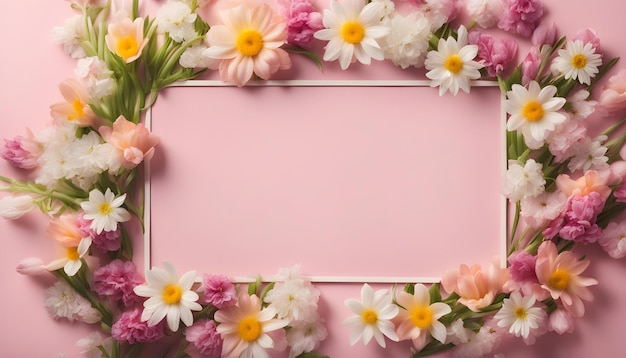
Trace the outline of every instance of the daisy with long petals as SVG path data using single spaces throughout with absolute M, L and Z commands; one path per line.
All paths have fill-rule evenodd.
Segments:
M 557 91 L 555 86 L 549 85 L 543 88 L 535 81 L 531 81 L 528 86 L 528 89 L 518 84 L 513 85 L 511 91 L 507 91 L 507 99 L 504 103 L 504 108 L 510 116 L 507 122 L 507 131 L 519 131 L 524 136 L 527 146 L 532 149 L 537 149 L 541 147 L 550 133 L 554 131 L 556 125 L 565 122 L 567 118 L 564 114 L 558 112 L 566 102 L 566 98 L 554 97 Z
M 256 295 L 252 295 L 242 292 L 239 296 L 237 305 L 216 312 L 214 318 L 219 324 L 216 328 L 217 332 L 222 336 L 223 340 L 222 352 L 221 357 L 226 358 L 267 358 L 269 356 L 266 350 L 274 347 L 274 342 L 268 333 L 285 327 L 289 322 L 288 320 L 276 319 L 276 310 L 271 307 L 262 308 L 261 301 Z
M 396 320 L 400 322 L 397 328 L 398 337 L 402 340 L 411 339 L 416 349 L 420 349 L 424 347 L 427 341 L 430 336 L 443 344 L 446 340 L 447 332 L 445 325 L 439 321 L 440 318 L 451 312 L 451 308 L 447 304 L 440 302 L 430 303 L 430 295 L 427 288 L 422 284 L 415 285 L 414 294 L 411 294 L 404 291 L 398 292 L 396 299 L 397 303 L 402 307 Z
M 81 207 L 85 212 L 84 218 L 92 221 L 91 227 L 98 235 L 104 231 L 113 231 L 117 230 L 118 223 L 130 220 L 131 216 L 129 212 L 122 206 L 126 198 L 126 194 L 116 197 L 109 187 L 104 194 L 96 188 L 89 193 L 89 200 L 81 203 Z
M 384 54 L 378 41 L 387 35 L 391 29 L 381 24 L 384 9 L 379 2 L 371 2 L 365 6 L 362 0 L 346 0 L 341 4 L 335 0 L 331 0 L 329 9 L 324 9 L 323 23 L 325 28 L 316 32 L 313 37 L 321 40 L 329 41 L 325 47 L 325 52 L 323 56 L 323 61 L 333 61 L 338 59 L 342 70 L 346 70 L 355 59 L 366 65 L 370 64 L 372 58 L 379 61 L 384 59 Z
M 134 292 L 139 296 L 148 298 L 144 303 L 144 308 L 141 317 L 141 321 L 147 321 L 149 326 L 154 326 L 166 318 L 169 329 L 174 332 L 178 331 L 180 320 L 187 326 L 193 325 L 193 316 L 191 311 L 199 311 L 203 307 L 197 302 L 199 295 L 191 289 L 195 279 L 196 271 L 188 271 L 179 278 L 174 266 L 168 262 L 163 262 L 164 268 L 153 268 L 146 272 L 146 277 L 147 285 L 142 285 L 134 287 Z
M 219 71 L 222 81 L 242 86 L 252 79 L 253 75 L 267 80 L 274 73 L 280 69 L 289 69 L 291 65 L 288 53 L 280 47 L 287 42 L 286 21 L 266 4 L 253 7 L 249 5 L 240 5 L 218 13 L 223 25 L 215 25 L 211 27 L 206 36 L 210 47 L 203 51 L 203 55 L 211 59 L 220 60 Z
M 531 330 L 539 328 L 539 325 L 546 319 L 547 313 L 541 308 L 535 306 L 536 298 L 531 295 L 523 297 L 519 291 L 513 291 L 509 298 L 504 298 L 502 307 L 494 317 L 498 322 L 498 327 L 509 327 L 509 333 L 513 334 L 517 337 L 522 337 L 526 339 L 530 336 Z
M 394 325 L 391 320 L 398 314 L 399 308 L 393 303 L 391 293 L 387 290 L 382 290 L 374 291 L 370 285 L 366 284 L 362 287 L 361 294 L 361 301 L 354 299 L 349 299 L 345 301 L 346 306 L 356 315 L 348 318 L 343 322 L 347 326 L 352 327 L 352 333 L 350 338 L 351 346 L 362 339 L 364 344 L 368 344 L 373 336 L 381 347 L 385 347 L 385 336 L 394 341 L 399 341 L 398 337 L 394 329 Z
M 577 80 L 582 84 L 591 85 L 591 78 L 595 76 L 599 71 L 599 66 L 602 64 L 601 55 L 596 53 L 592 43 L 584 43 L 580 40 L 567 42 L 565 48 L 558 51 L 559 56 L 555 58 L 552 67 L 564 75 L 564 79 L 570 79 Z
M 440 38 L 438 44 L 437 51 L 430 51 L 424 63 L 427 70 L 426 76 L 432 80 L 430 86 L 435 87 L 439 86 L 439 94 L 443 95 L 447 90 L 455 96 L 460 89 L 469 94 L 470 88 L 469 81 L 477 79 L 481 76 L 479 70 L 483 66 L 474 60 L 478 52 L 478 46 L 468 44 L 468 34 L 466 28 L 461 26 L 458 31 L 457 40 L 450 36 L 446 39 Z

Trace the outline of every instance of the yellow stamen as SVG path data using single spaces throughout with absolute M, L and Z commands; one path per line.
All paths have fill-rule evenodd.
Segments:
M 421 329 L 427 328 L 432 324 L 433 318 L 433 312 L 429 306 L 416 306 L 410 310 L 410 318 L 413 324 L 417 327 Z
M 368 324 L 375 324 L 378 320 L 378 316 L 376 312 L 374 310 L 370 309 L 365 309 L 361 315 L 361 316 L 364 322 Z
M 261 328 L 262 328 L 261 324 L 256 317 L 250 316 L 241 320 L 238 326 L 237 331 L 241 339 L 247 342 L 252 342 L 256 340 L 261 334 Z
M 79 259 L 80 257 L 77 249 L 79 248 L 77 247 L 68 247 L 67 250 L 66 257 L 70 260 L 74 261 Z
M 100 214 L 105 215 L 109 215 L 113 210 L 109 203 L 102 203 L 104 204 L 100 204 L 98 207 Z
M 117 49 L 116 53 L 125 60 L 126 60 L 138 54 L 139 49 L 139 45 L 134 37 L 130 36 L 126 36 L 126 37 L 119 39 L 117 45 Z
M 454 74 L 458 73 L 459 72 L 463 69 L 463 63 L 461 57 L 455 54 L 450 56 L 445 60 L 444 65 L 445 69 Z
M 570 277 L 570 273 L 563 269 L 559 268 L 550 276 L 548 284 L 553 289 L 561 291 L 567 289 L 569 285 Z
M 84 105 L 81 100 L 77 98 L 72 102 L 72 106 L 74 111 L 74 114 L 68 116 L 68 121 L 72 121 L 81 117 L 84 115 Z
M 365 35 L 365 30 L 361 23 L 357 21 L 347 21 L 341 26 L 340 34 L 343 40 L 348 43 L 353 44 L 357 44 L 361 42 Z
M 263 37 L 259 31 L 252 29 L 248 29 L 241 32 L 237 38 L 236 43 L 236 48 L 242 55 L 251 57 L 255 56 L 262 50 L 264 46 L 264 42 Z
M 583 55 L 581 54 L 577 54 L 572 58 L 571 62 L 572 66 L 577 69 L 582 69 L 586 66 L 587 62 L 587 58 Z
M 162 298 L 165 303 L 170 304 L 175 304 L 179 303 L 182 297 L 182 291 L 180 287 L 178 285 L 174 284 L 168 284 L 164 289 L 162 294 Z
M 542 106 L 539 102 L 535 101 L 530 101 L 525 104 L 522 110 L 522 114 L 527 120 L 532 122 L 541 120 L 544 115 L 544 110 Z
M 527 311 L 522 307 L 518 307 L 515 311 L 515 313 L 514 314 L 517 319 L 525 319 L 527 316 Z

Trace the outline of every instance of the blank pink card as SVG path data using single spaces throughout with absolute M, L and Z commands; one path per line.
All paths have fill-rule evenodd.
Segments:
M 503 163 L 504 132 L 500 90 L 496 87 L 473 87 L 469 96 L 461 92 L 452 102 L 450 95 L 438 96 L 438 90 L 404 81 L 388 83 L 289 81 L 270 86 L 228 87 L 209 81 L 168 89 L 159 97 L 151 113 L 152 130 L 162 138 L 150 167 L 151 198 L 149 243 L 151 264 L 159 266 L 162 260 L 174 261 L 181 272 L 201 267 L 205 271 L 237 277 L 255 274 L 270 276 L 282 268 L 298 264 L 316 281 L 430 281 L 462 263 L 486 263 L 503 252 L 503 198 L 500 193 Z

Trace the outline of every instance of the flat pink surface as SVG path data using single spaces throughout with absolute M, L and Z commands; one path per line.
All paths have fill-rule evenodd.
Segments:
M 72 13 L 64 1 L 42 1 L 27 5 L 23 2 L 0 0 L 0 32 L 3 42 L 0 70 L 3 81 L 0 99 L 0 136 L 9 138 L 23 133 L 25 126 L 37 131 L 49 122 L 49 105 L 61 99 L 56 84 L 72 75 L 74 64 L 51 39 L 50 32 L 52 27 L 63 23 Z M 50 261 L 56 255 L 44 234 L 46 222 L 38 213 L 32 213 L 17 222 L 0 221 L 2 248 L 0 252 L 0 275 L 4 293 L 0 297 L 0 309 L 4 322 L 0 337 L 0 357 L 55 357 L 62 353 L 69 357 L 79 356 L 74 342 L 90 333 L 90 327 L 51 320 L 42 305 L 42 291 L 52 283 L 50 279 L 22 277 L 13 270 L 19 259 L 29 256 L 38 256 Z M 626 261 L 611 259 L 596 247 L 590 247 L 587 255 L 593 261 L 587 273 L 601 282 L 594 290 L 595 302 L 588 304 L 585 317 L 579 320 L 574 334 L 561 336 L 549 334 L 538 338 L 536 346 L 526 346 L 520 342 L 505 343 L 495 353 L 503 353 L 507 358 L 546 357 L 564 358 L 603 357 L 626 357 L 626 340 L 623 324 L 626 313 L 624 275 L 626 271 Z M 624 56 L 623 35 L 626 31 L 624 3 L 611 0 L 584 1 L 580 0 L 546 0 L 546 21 L 555 21 L 561 34 L 573 36 L 578 29 L 593 27 L 600 37 L 607 57 Z M 341 323 L 351 313 L 342 305 L 345 299 L 359 296 L 361 284 L 317 284 L 322 291 L 321 310 L 331 334 L 318 351 L 336 357 L 409 357 L 408 345 L 394 345 L 393 349 L 383 350 L 372 344 L 350 347 L 348 342 L 349 332 Z M 376 64 L 370 67 L 356 65 L 347 72 L 339 72 L 337 64 L 328 64 L 323 74 L 307 61 L 295 58 L 295 70 L 279 75 L 285 78 L 310 79 L 397 79 L 418 78 L 419 71 L 401 71 L 387 64 Z M 419 249 L 437 239 L 422 237 L 412 246 L 406 247 L 393 237 L 384 240 L 393 254 L 412 249 L 416 252 L 415 262 L 432 255 Z M 206 251 L 203 260 L 188 263 L 200 272 L 215 272 L 221 269 L 211 262 L 219 253 L 215 247 Z M 159 150 L 163 161 L 162 172 L 155 173 L 155 180 L 170 180 L 168 134 L 162 131 L 163 145 Z M 440 109 L 414 107 L 411 113 L 423 118 L 440 117 Z M 337 110 L 311 98 L 310 111 L 327 114 Z M 440 137 L 439 147 L 425 153 L 415 153 L 421 159 L 447 150 L 445 137 Z M 198 113 L 214 116 L 215 106 L 198 102 Z M 24 175 L 1 161 L 0 174 L 12 176 Z M 352 250 L 342 255 L 346 270 L 359 251 Z M 468 231 L 456 246 L 480 236 L 478 232 Z M 270 260 L 260 257 L 254 262 L 245 262 L 251 270 Z M 193 249 L 182 245 L 174 254 L 182 258 Z M 472 253 L 463 263 L 483 263 Z M 382 107 L 394 98 L 384 96 L 376 99 Z M 193 130 L 195 125 L 180 117 L 179 124 Z M 246 146 L 227 143 L 232 151 L 243 151 Z M 184 225 L 170 220 L 170 229 L 184 229 Z M 193 197 L 183 201 L 188 205 L 198 206 L 197 198 Z M 448 95 L 444 100 L 451 106 L 459 100 Z M 167 189 L 175 194 L 181 184 L 175 187 L 170 184 Z M 364 100 L 344 104 L 359 107 Z M 143 248 L 139 239 L 135 248 L 139 253 Z M 461 161 L 483 160 L 464 156 Z M 409 108 L 414 104 L 404 100 L 403 106 Z M 174 262 L 182 269 L 187 262 Z M 494 247 L 484 247 L 490 256 Z M 314 274 L 309 267 L 305 265 L 304 272 Z M 376 289 L 389 286 L 376 284 Z M 195 233 L 206 236 L 205 230 Z M 437 172 L 429 167 L 431 176 Z M 457 203 L 453 196 L 448 202 Z M 482 203 L 475 206 L 483 211 Z M 156 0 L 151 5 L 164 3 Z

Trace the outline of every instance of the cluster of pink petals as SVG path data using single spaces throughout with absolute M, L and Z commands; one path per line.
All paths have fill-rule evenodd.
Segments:
M 57 124 L 62 124 L 69 122 L 74 123 L 82 127 L 95 126 L 96 117 L 89 105 L 89 96 L 88 92 L 78 80 L 71 78 L 65 80 L 59 84 L 59 89 L 65 101 L 50 105 L 50 114 Z
M 592 243 L 596 242 L 602 232 L 598 225 L 595 223 L 598 215 L 604 207 L 604 201 L 598 192 L 592 192 L 587 195 L 582 196 L 574 195 L 569 198 L 567 207 L 565 212 L 563 225 L 559 232 L 561 238 L 575 242 Z
M 549 23 L 544 21 L 540 23 L 538 27 L 534 30 L 531 39 L 531 43 L 535 46 L 540 47 L 543 45 L 548 45 L 553 46 L 556 40 L 556 26 L 554 22 Z
M 489 75 L 495 77 L 502 73 L 508 66 L 515 57 L 517 50 L 517 41 L 509 37 L 501 38 L 495 38 L 488 34 L 481 33 L 477 31 L 474 31 L 469 34 L 468 38 L 470 44 L 474 44 L 478 46 L 478 55 L 479 63 L 486 67 Z
M 527 37 L 531 37 L 532 33 L 536 29 L 540 22 L 544 12 L 544 8 L 542 2 L 539 0 L 504 0 L 505 8 L 498 23 L 498 27 L 509 32 Z
M 580 40 L 585 44 L 590 43 L 595 50 L 595 53 L 601 53 L 600 39 L 597 34 L 594 30 L 589 28 L 585 28 L 578 31 L 574 37 L 570 40 L 573 41 Z
M 134 308 L 134 309 L 124 312 L 111 328 L 111 334 L 114 339 L 120 342 L 127 342 L 131 344 L 142 343 L 148 343 L 157 341 L 164 337 L 164 326 L 163 321 L 150 327 L 147 322 L 141 321 L 141 314 L 142 310 L 138 308 Z
M 608 224 L 598 241 L 598 242 L 607 253 L 613 258 L 618 259 L 626 257 L 626 221 L 619 222 L 612 222 Z
M 13 166 L 24 169 L 33 169 L 39 166 L 38 159 L 42 153 L 42 149 L 39 143 L 35 140 L 31 131 L 27 129 L 27 136 L 17 136 L 12 139 L 4 139 L 5 145 L 0 150 L 0 157 L 8 161 Z
M 550 135 L 549 144 L 550 153 L 554 155 L 555 162 L 560 163 L 575 155 L 577 147 L 576 144 L 580 144 L 584 142 L 587 137 L 587 128 L 581 121 L 577 120 L 569 114 L 565 114 L 568 116 L 568 120 L 555 127 L 555 131 Z
M 312 3 L 307 0 L 281 0 L 283 16 L 287 19 L 287 42 L 294 45 L 307 49 L 311 47 L 311 43 L 315 32 L 324 28 L 322 20 L 323 18 L 322 14 L 316 10 Z
M 540 52 L 537 47 L 530 48 L 530 50 L 522 61 L 521 65 L 522 67 L 522 84 L 526 85 L 537 77 L 541 64 L 542 60 Z
M 142 284 L 144 281 L 142 277 L 138 272 L 135 265 L 132 261 L 124 261 L 117 259 L 106 265 L 99 268 L 94 271 L 92 288 L 96 293 L 102 297 L 109 297 L 118 302 L 122 302 L 124 306 L 128 307 L 140 302 L 141 298 L 135 294 L 133 290 L 135 286 Z
M 481 308 L 490 305 L 497 294 L 501 292 L 505 283 L 509 280 L 508 270 L 500 267 L 496 262 L 492 262 L 486 271 L 479 265 L 468 266 L 464 264 L 460 266 L 458 270 L 452 270 L 446 273 L 442 278 L 442 287 L 449 293 L 455 292 L 460 296 L 459 302 L 475 312 Z
M 204 293 L 201 299 L 203 303 L 212 305 L 219 309 L 224 309 L 233 306 L 237 303 L 237 293 L 234 284 L 224 275 L 210 275 L 204 274 L 202 282 L 201 289 Z
M 592 192 L 599 192 L 601 200 L 606 200 L 612 191 L 607 184 L 607 180 L 609 179 L 609 173 L 601 173 L 593 170 L 589 170 L 581 177 L 575 180 L 566 174 L 559 175 L 556 179 L 557 188 L 567 196 L 578 195 L 582 196 L 590 194 Z
M 618 73 L 610 77 L 607 84 L 604 86 L 600 95 L 599 104 L 609 112 L 616 112 L 626 108 L 626 68 L 622 68 Z
M 77 216 L 70 214 L 64 214 L 54 218 L 50 221 L 46 230 L 46 234 L 52 239 L 58 242 L 65 247 L 74 247 L 78 246 L 83 237 L 82 237 Z
M 143 123 L 136 124 L 129 121 L 124 117 L 120 115 L 113 124 L 112 128 L 104 126 L 99 128 L 99 132 L 104 140 L 115 147 L 120 154 L 121 165 L 125 168 L 130 169 L 135 167 L 143 161 L 151 158 L 154 153 L 154 147 L 159 143 L 159 137 L 149 131 Z
M 217 332 L 215 322 L 207 319 L 201 319 L 196 322 L 185 330 L 185 337 L 188 342 L 192 343 L 195 348 L 204 356 L 219 358 L 221 353 L 223 341 L 219 333 Z

